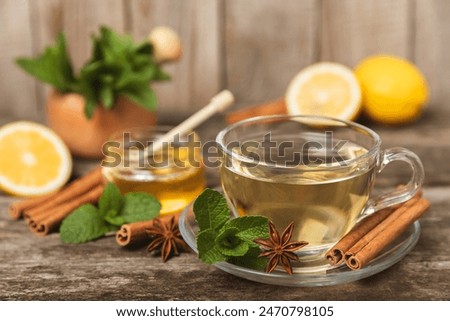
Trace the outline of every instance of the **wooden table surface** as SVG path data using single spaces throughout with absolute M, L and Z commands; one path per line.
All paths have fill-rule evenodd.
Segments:
M 449 115 L 441 111 L 427 113 L 415 124 L 399 128 L 392 128 L 369 125 L 379 133 L 383 140 L 383 147 L 402 146 L 410 149 L 417 153 L 424 163 L 426 173 L 425 196 L 431 201 L 431 208 L 420 221 L 422 229 L 420 238 L 414 249 L 401 261 L 383 272 L 359 281 L 333 286 L 306 288 L 289 288 L 252 282 L 228 274 L 214 267 L 201 263 L 194 253 L 183 254 L 164 263 L 157 257 L 147 254 L 145 248 L 131 250 L 118 247 L 111 236 L 82 245 L 70 245 L 62 244 L 57 233 L 43 238 L 34 236 L 27 229 L 23 221 L 10 221 L 7 212 L 7 206 L 14 198 L 4 195 L 0 195 L 0 299 L 5 300 L 450 300 L 450 161 L 450 128 Z M 402 164 L 392 166 L 379 176 L 376 187 L 388 187 L 406 180 L 409 173 Z M 213 139 L 218 129 L 224 126 L 223 120 L 215 119 L 199 130 L 204 139 Z M 76 161 L 75 173 L 83 173 L 90 162 Z M 217 172 L 208 171 L 209 184 L 214 187 L 218 182 Z

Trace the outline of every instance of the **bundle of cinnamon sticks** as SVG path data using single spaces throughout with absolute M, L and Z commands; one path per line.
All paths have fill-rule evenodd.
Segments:
M 344 262 L 351 270 L 358 270 L 365 266 L 398 237 L 412 224 L 424 214 L 430 205 L 428 201 L 422 197 L 422 193 L 418 193 L 415 197 L 400 205 L 378 211 L 362 220 L 333 247 L 328 251 L 326 255 L 331 265 L 338 265 Z
M 100 166 L 86 175 L 74 181 L 59 191 L 52 194 L 16 202 L 9 205 L 8 211 L 11 218 L 18 220 L 23 217 L 31 231 L 37 235 L 43 236 L 57 230 L 62 221 L 74 210 L 83 204 L 92 203 L 97 203 L 103 191 L 103 180 Z
M 24 218 L 30 230 L 35 234 L 40 236 L 44 236 L 52 232 L 57 231 L 59 226 L 66 217 L 73 211 L 81 205 L 89 203 L 93 204 L 97 203 L 103 191 L 104 183 L 100 166 L 84 176 L 74 181 L 59 191 L 48 195 L 19 201 L 11 203 L 8 208 L 9 215 L 12 219 L 17 220 Z M 130 247 L 137 246 L 145 244 L 150 238 L 145 231 L 153 225 L 153 220 L 147 221 L 125 224 L 116 232 L 116 241 L 118 245 Z M 169 221 L 173 215 L 160 216 L 160 220 L 164 223 Z M 177 220 L 180 214 L 179 213 L 174 215 Z

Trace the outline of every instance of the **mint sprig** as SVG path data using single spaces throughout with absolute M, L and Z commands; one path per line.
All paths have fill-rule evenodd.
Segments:
M 63 34 L 59 34 L 54 46 L 46 48 L 44 52 L 38 57 L 34 59 L 22 58 L 18 58 L 16 61 L 19 66 L 27 72 L 42 81 L 51 85 L 60 92 L 65 92 L 76 91 L 76 80 L 73 71 L 72 64 L 69 58 L 65 38 Z
M 65 243 L 82 243 L 97 239 L 112 231 L 116 231 L 123 224 L 149 220 L 158 216 L 161 206 L 157 199 L 151 195 L 142 192 L 128 193 L 123 196 L 117 186 L 112 183 L 108 183 L 105 188 L 99 200 L 98 208 L 91 204 L 82 205 L 70 214 L 62 223 L 60 229 L 60 238 Z
M 54 46 L 49 46 L 38 58 L 20 58 L 16 60 L 17 64 L 28 73 L 40 80 L 51 85 L 58 91 L 63 93 L 72 92 L 82 95 L 85 100 L 85 107 L 84 111 L 87 118 L 92 118 L 95 108 L 100 104 L 106 109 L 112 109 L 119 96 L 124 96 L 145 109 L 154 110 L 157 104 L 156 93 L 148 86 L 154 81 L 170 80 L 170 76 L 163 71 L 155 61 L 153 55 L 153 47 L 148 40 L 141 43 L 135 43 L 129 35 L 120 35 L 109 28 L 102 26 L 98 35 L 92 35 L 93 51 L 90 59 L 75 75 L 67 49 L 66 41 L 63 33 L 59 34 Z
M 199 258 L 204 262 L 208 264 L 224 261 L 243 266 L 255 269 L 263 269 L 267 262 L 267 258 L 259 257 L 260 251 L 259 246 L 253 240 L 260 238 L 264 239 L 269 237 L 268 224 L 268 218 L 260 216 L 247 216 L 231 219 L 229 210 L 227 206 L 226 200 L 222 194 L 216 191 L 207 188 L 196 200 L 193 207 L 196 220 L 199 226 L 199 232 L 196 238 L 197 248 L 199 252 Z

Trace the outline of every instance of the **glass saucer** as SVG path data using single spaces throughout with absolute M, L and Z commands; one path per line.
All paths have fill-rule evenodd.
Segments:
M 420 235 L 420 223 L 417 221 L 411 226 L 388 247 L 367 265 L 359 270 L 353 271 L 346 267 L 345 264 L 337 267 L 330 266 L 326 270 L 314 271 L 296 269 L 294 274 L 290 275 L 281 270 L 270 273 L 265 272 L 242 267 L 225 262 L 216 263 L 215 266 L 220 269 L 233 275 L 257 282 L 268 284 L 285 286 L 302 287 L 323 286 L 351 282 L 365 278 L 385 270 L 399 261 L 415 247 Z M 192 208 L 193 204 L 190 204 L 182 213 L 179 219 L 179 228 L 183 238 L 194 252 L 198 253 L 196 246 L 195 238 L 198 228 Z

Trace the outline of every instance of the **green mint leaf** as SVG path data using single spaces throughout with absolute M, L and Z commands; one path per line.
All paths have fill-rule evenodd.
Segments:
M 133 46 L 133 41 L 129 35 L 120 35 L 116 33 L 111 29 L 105 26 L 100 27 L 100 38 L 98 39 L 103 50 L 103 57 L 107 57 L 122 56 L 124 52 L 130 51 Z
M 147 55 L 136 54 L 130 61 L 133 67 L 133 69 L 139 69 L 149 67 L 153 67 L 151 68 L 155 67 L 151 65 L 149 63 L 150 60 L 148 59 L 151 58 Z
M 132 101 L 144 108 L 148 110 L 152 111 L 156 108 L 157 102 L 156 95 L 152 89 L 146 85 L 144 86 L 136 87 L 132 89 L 126 89 L 123 94 L 127 97 Z
M 166 81 L 171 79 L 170 75 L 164 72 L 162 69 L 158 68 L 157 68 L 155 73 L 154 76 L 154 80 L 161 81 Z
M 119 189 L 116 185 L 112 183 L 108 183 L 105 187 L 103 192 L 99 200 L 98 206 L 99 208 L 99 214 L 104 218 L 110 218 L 115 217 L 119 214 L 124 201 L 124 198 L 121 193 Z
M 208 229 L 218 230 L 228 221 L 230 217 L 229 210 L 227 206 L 226 200 L 223 195 L 219 192 L 215 191 L 211 189 L 205 189 L 202 194 L 198 196 L 194 203 L 193 208 L 195 215 L 195 217 L 200 229 L 200 231 Z
M 153 47 L 148 41 L 144 41 L 134 46 L 133 51 L 136 53 L 142 54 L 150 57 L 150 56 L 153 52 Z
M 103 85 L 100 90 L 99 96 L 100 94 L 100 100 L 103 105 L 106 109 L 111 109 L 111 108 L 113 105 L 115 99 L 114 98 L 113 89 L 106 85 Z
M 101 217 L 97 208 L 91 204 L 86 204 L 73 211 L 69 216 L 65 218 L 60 227 L 60 238 L 65 243 L 82 243 L 99 238 L 111 230 L 105 223 L 102 217 Z
M 103 76 L 102 72 L 105 71 L 104 65 L 105 63 L 101 61 L 92 61 L 83 66 L 80 71 L 80 81 L 81 81 L 86 83 L 86 85 L 91 84 L 91 82 L 96 81 L 98 75 L 102 75 Z
M 102 48 L 100 39 L 99 39 L 94 35 L 91 36 L 92 44 L 92 56 L 89 62 L 97 61 L 102 59 Z
M 115 228 L 122 226 L 122 225 L 127 223 L 125 219 L 124 218 L 120 216 L 116 216 L 112 217 L 113 216 L 109 216 L 104 218 L 106 222 L 113 226 L 117 227 Z
M 123 218 L 123 223 L 120 224 L 130 223 L 149 220 L 158 216 L 161 208 L 159 201 L 153 196 L 144 192 L 133 192 L 131 193 L 127 193 L 124 197 L 124 201 L 123 206 L 120 213 L 118 217 Z M 116 224 L 112 223 L 110 224 L 118 225 L 116 221 Z
M 258 246 L 253 241 L 256 239 L 260 238 L 264 239 L 269 237 L 269 232 L 268 225 L 269 221 L 267 217 L 259 216 L 242 216 L 229 221 L 223 226 L 222 230 L 237 229 L 236 237 L 246 242 L 252 246 Z
M 256 270 L 258 270 L 263 271 L 267 265 L 268 261 L 269 260 L 265 257 L 259 257 L 260 253 L 261 253 L 259 247 L 251 247 L 245 255 L 241 256 L 228 257 L 226 260 L 229 263 Z
M 109 233 L 110 232 L 114 232 L 118 231 L 119 227 L 118 229 L 118 226 L 108 223 L 105 219 L 105 225 L 107 228 Z
M 115 85 L 115 89 L 127 91 L 128 90 L 132 92 L 135 87 L 143 87 L 148 86 L 148 84 L 155 74 L 155 67 L 150 66 L 144 69 L 138 74 L 133 72 L 129 70 L 125 70 L 116 80 Z
M 47 47 L 43 53 L 39 57 L 30 59 L 26 58 L 20 58 L 16 60 L 16 63 L 27 72 L 42 81 L 51 85 L 59 91 L 64 92 L 72 91 L 75 87 L 75 78 L 67 50 L 65 38 L 63 34 L 59 34 L 56 41 L 55 45 Z
M 87 119 L 91 119 L 95 110 L 96 104 L 96 102 L 94 98 L 88 97 L 85 96 L 85 105 L 84 112 Z
M 221 253 L 215 243 L 217 232 L 211 229 L 206 229 L 197 234 L 196 238 L 197 248 L 199 253 L 199 257 L 204 263 L 211 264 L 218 262 L 224 261 L 227 257 Z
M 232 228 L 224 229 L 219 233 L 214 241 L 215 245 L 220 252 L 225 256 L 243 256 L 248 251 L 250 247 L 248 243 L 238 237 L 239 229 L 234 227 L 230 227 Z

